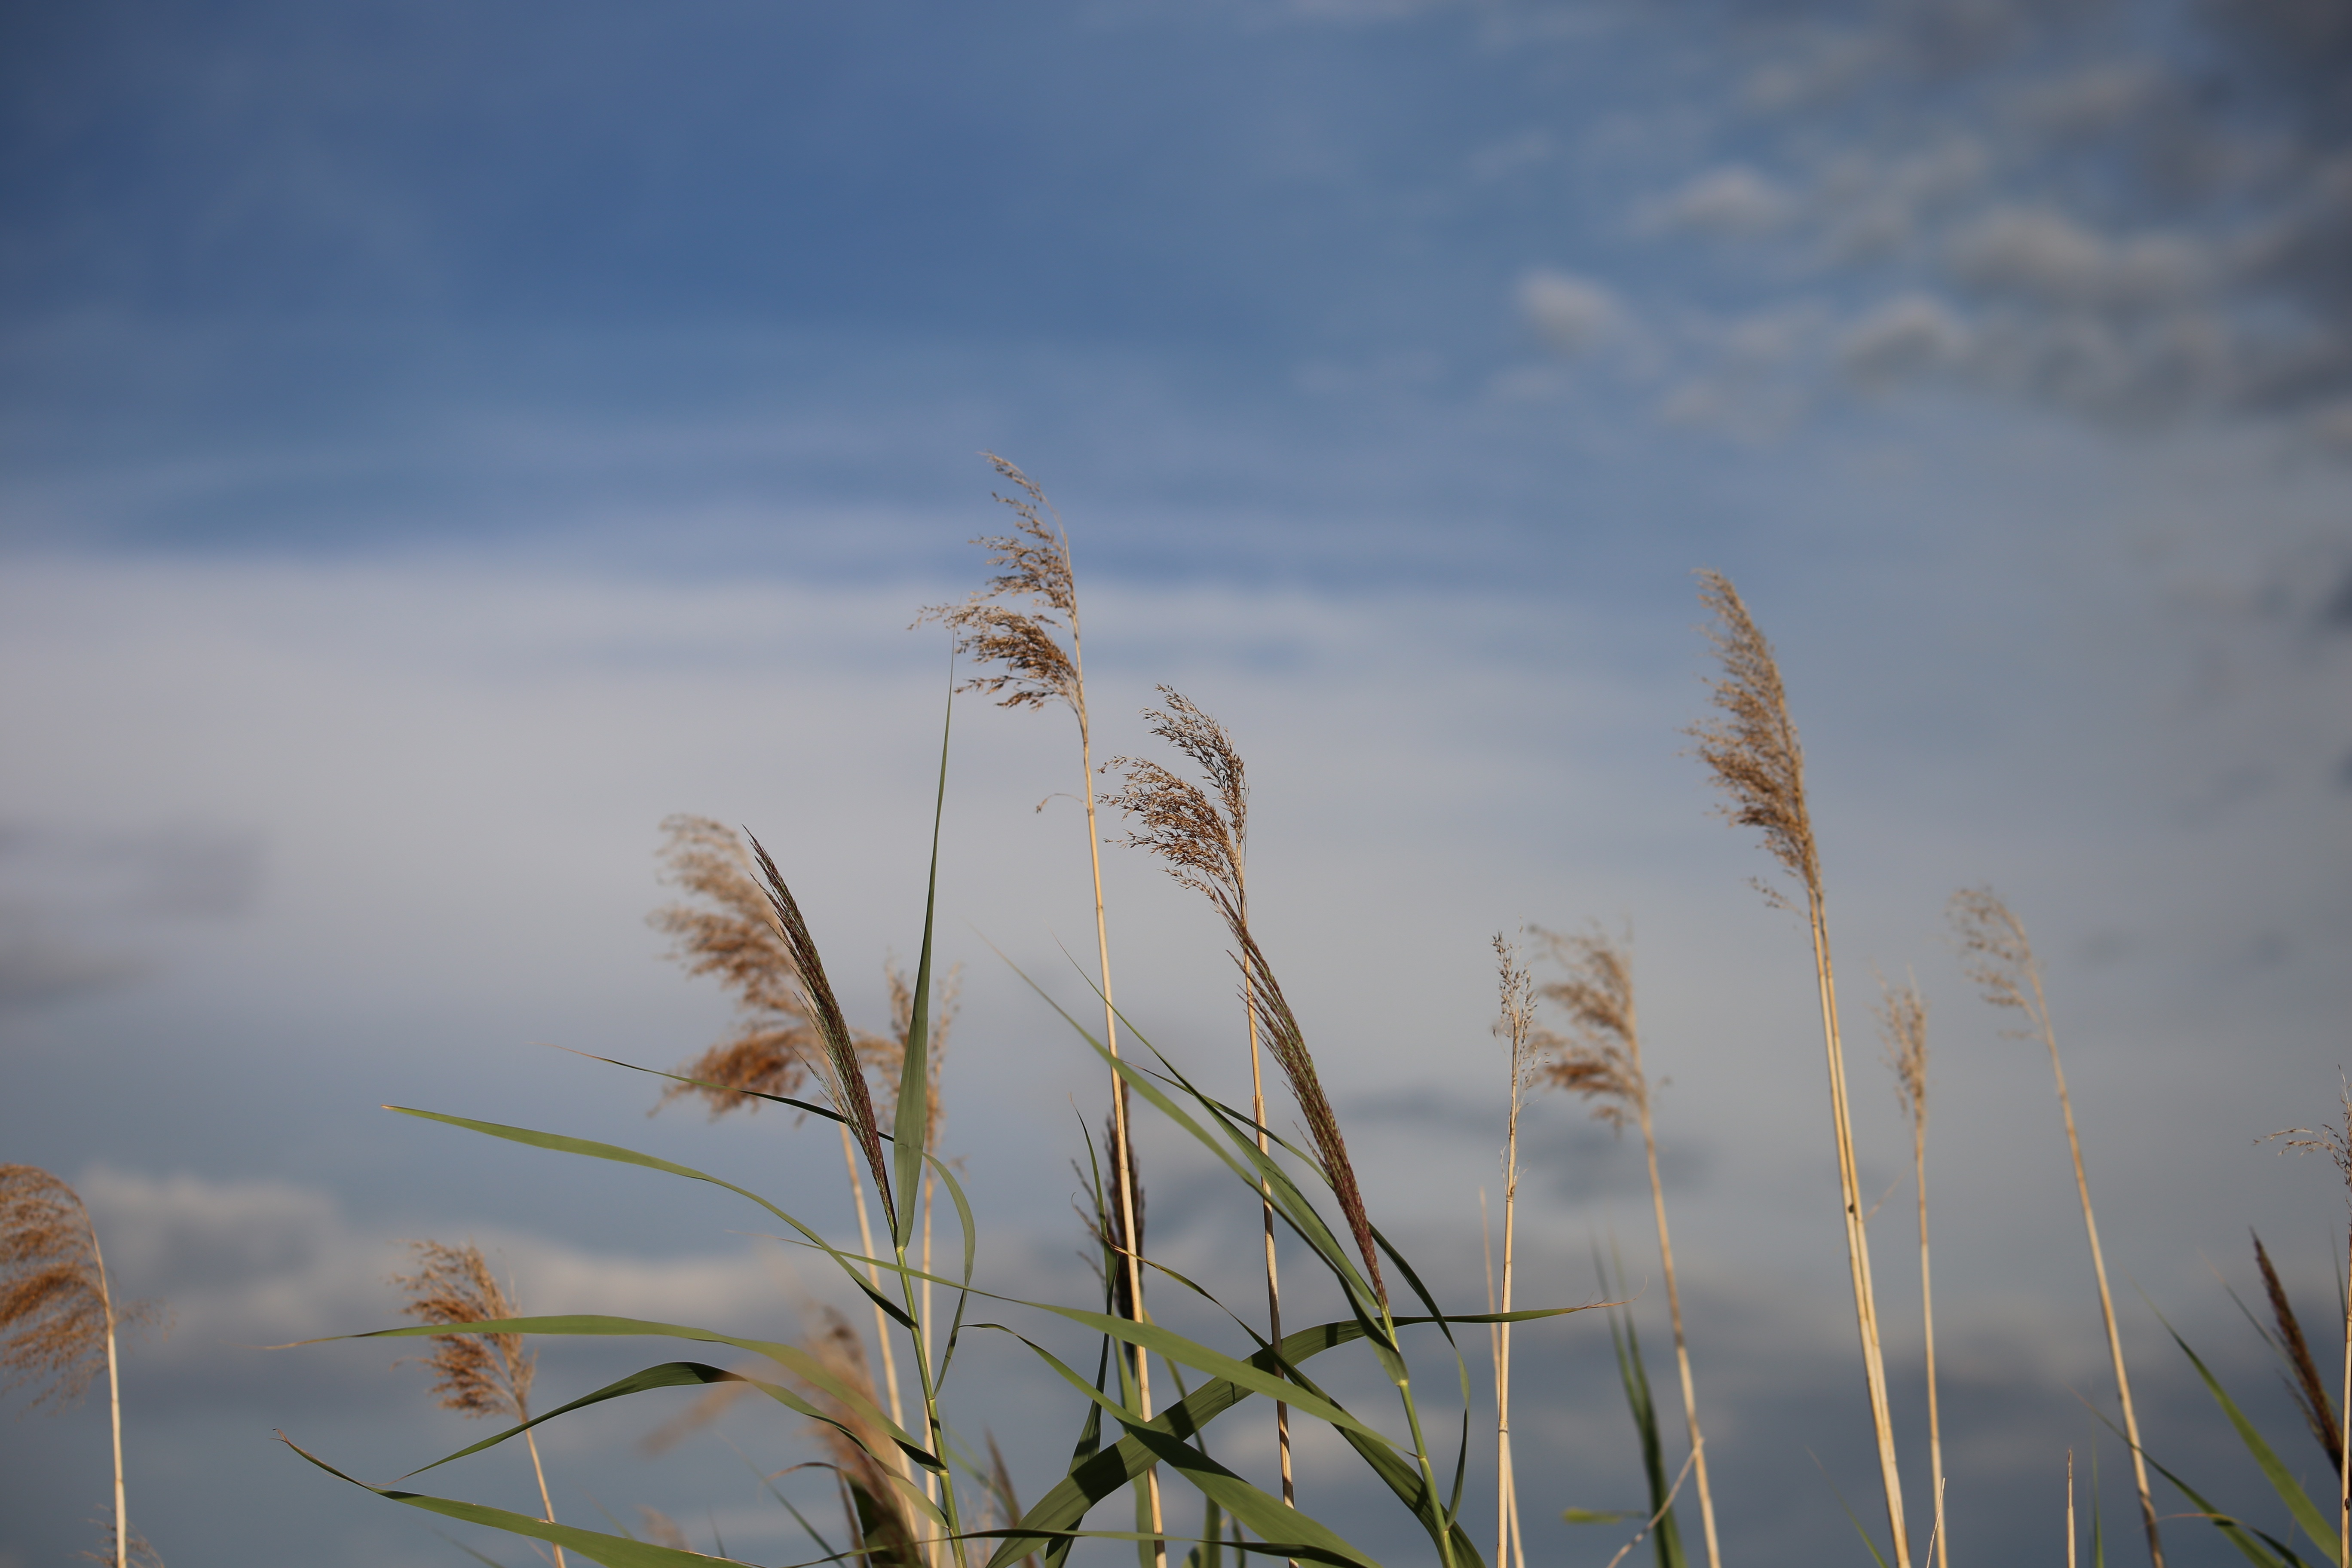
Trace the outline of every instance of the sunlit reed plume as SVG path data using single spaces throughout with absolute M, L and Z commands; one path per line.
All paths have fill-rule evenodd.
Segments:
M 41 1167 L 0 1164 L 0 1377 L 4 1387 L 36 1384 L 33 1405 L 61 1408 L 79 1400 L 102 1364 L 108 1379 L 113 1464 L 113 1524 L 109 1544 L 116 1568 L 125 1568 L 142 1543 L 128 1524 L 123 1473 L 118 1342 L 124 1330 L 156 1323 L 163 1315 L 154 1302 L 115 1303 L 94 1226 L 78 1193 Z
M 1124 788 L 1100 797 L 1141 825 L 1125 842 L 1160 854 L 1179 883 L 1208 896 L 1233 931 L 1246 934 L 1249 926 L 1246 871 L 1247 787 L 1245 768 L 1224 727 L 1180 693 L 1164 685 L 1158 688 L 1168 708 L 1143 711 L 1150 732 L 1168 742 L 1193 762 L 1208 781 L 1207 791 L 1150 761 L 1120 756 L 1105 765 L 1125 774 Z M 1252 1110 L 1260 1153 L 1269 1152 L 1258 1023 L 1247 961 L 1244 956 L 1244 997 L 1252 1085 Z M 1262 1235 L 1271 1342 L 1283 1338 L 1275 1212 L 1270 1184 L 1261 1178 Z M 1277 1458 L 1284 1501 L 1296 1503 L 1288 1405 L 1276 1403 Z
M 1927 1004 L 1915 981 L 1908 981 L 1900 991 L 1887 986 L 1882 978 L 1878 1021 L 1887 1061 L 1894 1073 L 1897 1100 L 1911 1126 L 1915 1160 L 1915 1183 L 1919 1243 L 1931 1479 L 1936 1489 L 1937 1506 L 1933 1534 L 1938 1568 L 1948 1568 L 1948 1525 L 1942 1508 L 1944 1468 L 1941 1444 L 1924 1153 L 1927 1125 Z
M 1081 624 L 1067 534 L 1042 489 L 1016 466 L 992 452 L 986 458 L 1016 493 L 993 497 L 1015 515 L 1013 532 L 975 539 L 997 573 L 961 605 L 927 606 L 918 620 L 939 620 L 951 631 L 957 654 L 992 672 L 970 679 L 959 689 L 990 694 L 1003 708 L 1041 708 L 1057 700 L 1068 707 L 1077 724 L 1098 956 L 1097 982 L 1104 1000 L 1104 1047 L 1115 1060 L 1118 1055 L 1117 1019 L 1103 898 L 1089 721 L 1083 670 Z M 1114 1163 L 1114 1186 L 1128 1230 L 1133 1232 L 1133 1180 L 1126 1166 Z M 1128 1149 L 1129 1093 L 1115 1071 L 1111 1082 L 1112 1113 L 1120 1128 L 1120 1149 Z M 1164 1527 L 1157 1465 L 1145 1477 L 1151 1529 L 1156 1535 Z M 1147 1420 L 1153 1414 L 1148 1359 L 1139 1357 L 1138 1411 Z M 1140 1259 L 1127 1258 L 1129 1297 L 1139 1304 L 1144 1299 Z M 1165 1563 L 1165 1543 L 1155 1547 L 1155 1562 Z
M 2347 1203 L 2352 1203 L 2352 1084 L 2340 1087 L 2340 1115 L 2336 1124 L 2315 1129 L 2297 1128 L 2272 1135 L 2294 1151 L 2323 1152 L 2335 1164 L 2347 1187 Z M 2343 1441 L 2340 1429 L 2336 1458 L 2339 1510 L 2339 1568 L 2352 1568 L 2352 1441 Z M 2339 1409 L 2352 1420 L 2352 1247 L 2347 1247 L 2345 1289 L 2344 1358 Z
M 638 1508 L 642 1530 L 646 1539 L 655 1544 L 680 1551 L 692 1551 L 691 1543 L 681 1527 L 667 1514 L 648 1505 L 640 1504 Z
M 1909 1549 L 1856 1163 L 1819 858 L 1805 795 L 1802 752 L 1773 651 L 1729 580 L 1719 573 L 1702 571 L 1700 598 L 1716 618 L 1706 632 L 1724 673 L 1708 683 L 1717 716 L 1688 730 L 1726 800 L 1722 811 L 1736 824 L 1759 829 L 1768 852 L 1802 889 L 1812 948 L 1828 1071 L 1833 1134 L 1856 1318 L 1896 1568 L 1910 1568 Z M 1756 883 L 1770 902 L 1787 907 L 1787 896 L 1769 883 Z
M 700 1098 L 713 1118 L 736 1110 L 755 1110 L 763 1103 L 755 1094 L 796 1097 L 804 1091 L 825 1048 L 798 969 L 744 839 L 733 829 L 707 817 L 680 814 L 664 820 L 663 879 L 698 900 L 664 906 L 648 916 L 648 923 L 676 940 L 669 955 L 693 976 L 712 975 L 736 1000 L 740 1017 L 733 1032 L 677 1070 L 703 1084 L 674 1084 L 663 1094 L 662 1105 L 687 1094 Z M 860 1032 L 854 1039 L 857 1054 L 866 1064 L 884 1067 L 884 1082 L 895 1085 L 911 1007 L 911 992 L 893 968 L 887 973 L 897 1041 Z M 878 1292 L 882 1279 L 853 1134 L 846 1120 L 837 1125 L 869 1280 Z M 872 1308 L 892 1419 L 904 1426 L 905 1414 L 894 1344 L 882 1308 Z M 953 1011 L 951 1000 L 933 1027 L 933 1076 Z M 719 1384 L 705 1392 L 705 1399 L 720 1398 L 741 1384 Z
M 813 1384 L 803 1384 L 803 1393 L 832 1420 L 814 1424 L 812 1428 L 846 1487 L 851 1500 L 847 1521 L 856 1550 L 871 1568 L 924 1568 L 919 1524 L 897 1479 L 877 1456 L 894 1452 L 895 1443 L 856 1406 Z M 822 1308 L 819 1331 L 809 1336 L 806 1346 L 826 1373 L 863 1399 L 865 1408 L 873 1408 L 876 1396 L 859 1338 L 845 1319 L 830 1308 Z
M 1498 932 L 1492 941 L 1498 965 L 1499 1016 L 1494 1031 L 1508 1047 L 1509 1086 L 1503 1169 L 1503 1254 L 1498 1311 L 1512 1311 L 1515 1260 L 1516 1192 L 1518 1176 L 1518 1125 L 1525 1092 L 1534 1073 L 1539 1042 L 1535 1026 L 1532 980 L 1516 948 Z M 1497 1430 L 1497 1510 L 1496 1568 L 1525 1567 L 1510 1429 L 1511 1323 L 1496 1324 L 1495 1376 Z
M 1568 1024 L 1564 1033 L 1545 1032 L 1538 1041 L 1545 1058 L 1540 1078 L 1552 1086 L 1585 1096 L 1594 1117 L 1622 1131 L 1630 1119 L 1642 1134 L 1692 1458 L 1710 1568 L 1720 1568 L 1719 1546 L 1704 1437 L 1696 1409 L 1695 1380 L 1685 1338 L 1654 1134 L 1650 1090 L 1642 1058 L 1633 968 L 1628 948 L 1612 941 L 1596 925 L 1586 932 L 1568 935 L 1538 930 L 1550 960 L 1565 977 L 1538 988 L 1538 996 L 1563 1011 Z
M 2276 1330 L 2275 1344 L 2293 1373 L 2281 1378 L 2304 1416 L 2310 1432 L 2328 1458 L 2332 1471 L 2343 1470 L 2342 1426 L 2298 1320 L 2258 1233 L 2252 1239 Z
M 502 1416 L 520 1424 L 530 1421 L 529 1396 L 535 1372 L 536 1353 L 527 1349 L 520 1332 L 431 1336 L 429 1354 L 410 1358 L 434 1373 L 433 1391 L 441 1405 L 470 1417 Z M 507 1321 L 523 1316 L 520 1305 L 491 1272 L 478 1246 L 453 1247 L 429 1239 L 407 1242 L 415 1256 L 415 1272 L 391 1276 L 388 1282 L 409 1297 L 401 1311 L 423 1323 L 467 1324 Z M 555 1519 L 533 1431 L 524 1435 L 542 1501 L 543 1516 L 551 1524 Z M 563 1568 L 564 1555 L 561 1546 L 553 1548 L 557 1568 Z
M 2046 1003 L 2039 963 L 2022 922 L 1989 887 L 1958 890 L 1950 899 L 1948 912 L 1966 972 L 1990 1005 L 2022 1014 L 2024 1025 L 2002 1031 L 2012 1038 L 2042 1040 L 2048 1052 L 2077 1185 L 2127 1442 L 2130 1447 L 2142 1519 L 2153 1568 L 2163 1568 L 2164 1557 L 2131 1391 L 2070 1098 Z

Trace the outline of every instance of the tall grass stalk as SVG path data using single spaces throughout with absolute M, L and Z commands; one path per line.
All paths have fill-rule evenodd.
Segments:
M 1717 618 L 1706 630 L 1724 673 L 1709 683 L 1717 716 L 1688 731 L 1727 801 L 1722 811 L 1737 825 L 1759 829 L 1769 853 L 1803 889 L 1827 1059 L 1832 1120 L 1856 1320 L 1896 1568 L 1910 1568 L 1909 1549 L 1850 1114 L 1822 873 L 1805 795 L 1802 753 L 1774 654 L 1727 576 L 1703 570 L 1700 598 Z M 1759 882 L 1768 900 L 1786 906 L 1784 895 Z
M 1703 1436 L 1696 1405 L 1695 1381 L 1685 1334 L 1659 1164 L 1649 1085 L 1643 1061 L 1630 946 L 1613 942 L 1597 928 L 1576 936 L 1538 931 L 1550 957 L 1567 977 L 1540 988 L 1539 995 L 1565 1011 L 1570 1024 L 1567 1035 L 1546 1034 L 1541 1042 L 1549 1058 L 1542 1075 L 1550 1085 L 1581 1094 L 1593 1104 L 1593 1115 L 1621 1132 L 1630 1116 L 1642 1136 L 1696 1482 L 1710 1568 L 1720 1568 L 1719 1543 Z
M 1507 1445 L 1497 1445 L 1503 1448 L 1498 1469 L 1497 1566 L 1509 1560 L 1504 1548 L 1524 1557 L 1523 1534 L 1514 1468 L 1510 1463 Z M 1482 1186 L 1478 1191 L 1482 1247 L 1487 1308 L 1489 1314 L 1499 1315 L 1489 1218 L 1486 1190 Z M 1505 1390 L 1507 1364 L 1502 1343 L 1503 1323 L 1499 1321 L 1489 1324 L 1490 1354 L 1494 1373 L 1497 1410 L 1503 1410 L 1508 1400 Z
M 2130 1447 L 2139 1505 L 2152 1568 L 2164 1568 L 2165 1558 L 2135 1407 L 2069 1093 L 2047 1005 L 2039 963 L 2022 922 L 1989 887 L 1958 890 L 1949 901 L 1948 913 L 1969 976 L 1991 1005 L 2021 1011 L 2028 1021 L 2025 1028 L 2004 1031 L 2016 1038 L 2041 1038 L 2048 1052 L 2083 1213 L 2126 1440 Z
M 1943 1504 L 1945 1475 L 1941 1445 L 1927 1187 L 1924 1155 L 1928 1117 L 1927 1090 L 1927 1004 L 1915 980 L 1908 980 L 1899 992 L 1881 983 L 1882 997 L 1878 1018 L 1889 1064 L 1895 1073 L 1897 1099 L 1912 1131 L 1922 1297 L 1923 1331 L 1930 1448 L 1930 1475 L 1936 1496 L 1934 1534 L 1937 1568 L 1948 1568 L 1948 1528 Z
M 1532 980 L 1516 948 L 1498 932 L 1492 941 L 1498 966 L 1499 1014 L 1495 1032 L 1507 1043 L 1510 1077 L 1503 1168 L 1503 1250 L 1499 1312 L 1507 1315 L 1511 1310 L 1514 1281 L 1516 1196 L 1518 1176 L 1518 1128 L 1525 1090 L 1536 1066 L 1537 1039 Z M 1496 1324 L 1497 1543 L 1496 1568 L 1512 1568 L 1517 1540 L 1515 1477 L 1510 1426 L 1511 1326 L 1507 1320 Z
M 989 693 L 1003 707 L 1042 707 L 1058 700 L 1070 709 L 1077 723 L 1098 959 L 1097 984 L 1104 1005 L 1104 1044 L 1114 1064 L 1118 1060 L 1118 1020 L 1108 942 L 1089 721 L 1083 673 L 1081 624 L 1067 534 L 1042 489 L 1014 464 L 992 453 L 987 459 L 1017 493 L 994 498 L 1016 515 L 1013 533 L 977 539 L 1000 572 L 961 605 L 929 607 L 922 617 L 941 621 L 952 630 L 958 653 L 998 672 L 972 679 L 962 689 Z M 1123 1080 L 1114 1072 L 1111 1086 L 1112 1113 L 1119 1137 L 1112 1174 L 1126 1236 L 1137 1235 L 1128 1096 Z M 1137 1351 L 1137 1411 L 1147 1421 L 1153 1415 L 1149 1356 Z M 1137 1321 L 1146 1312 L 1140 1260 L 1131 1251 L 1123 1260 Z M 1157 1536 L 1165 1530 L 1157 1467 L 1146 1477 L 1151 1531 Z M 1154 1543 L 1154 1563 L 1165 1568 L 1165 1542 Z M 1069 646 L 1065 649 L 1055 629 L 1066 624 Z M 1036 606 L 1024 611 L 1000 601 L 1009 598 Z
M 128 1525 L 119 1370 L 120 1330 L 156 1321 L 160 1310 L 151 1302 L 117 1307 L 93 1222 L 76 1190 L 39 1166 L 0 1164 L 0 1375 L 8 1386 L 28 1382 L 43 1385 L 32 1403 L 63 1406 L 79 1400 L 102 1363 L 107 1376 L 112 1463 L 112 1559 L 116 1568 L 127 1568 L 140 1544 Z

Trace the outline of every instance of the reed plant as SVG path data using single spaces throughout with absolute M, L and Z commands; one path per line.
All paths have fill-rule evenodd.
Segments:
M 1519 1124 L 1525 1092 L 1536 1072 L 1540 1044 L 1536 1025 L 1532 979 L 1516 946 L 1497 932 L 1492 942 L 1497 963 L 1499 1016 L 1494 1029 L 1508 1048 L 1509 1084 L 1503 1157 L 1503 1251 L 1498 1310 L 1507 1314 L 1512 1302 L 1516 1258 L 1516 1211 L 1519 1170 Z M 1508 1568 L 1516 1561 L 1524 1568 L 1525 1556 L 1510 1430 L 1511 1326 L 1505 1321 L 1493 1329 L 1496 1416 L 1497 1517 L 1496 1568 Z
M 2055 1040 L 2038 960 L 2023 923 L 1988 886 L 1957 891 L 1948 902 L 1948 915 L 1966 971 L 1989 1005 L 2021 1015 L 2025 1022 L 2004 1031 L 2014 1038 L 2042 1040 L 2050 1060 L 2085 1227 L 2126 1442 L 2130 1449 L 2142 1521 L 2152 1568 L 2162 1568 L 2165 1561 L 2158 1521 L 2147 1479 L 2147 1466 L 2114 1307 L 2069 1091 Z
M 428 1353 L 411 1359 L 432 1372 L 437 1404 L 469 1417 L 500 1416 L 520 1425 L 542 1505 L 542 1517 L 551 1524 L 555 1517 L 528 1405 L 538 1358 L 518 1332 L 448 1334 L 433 1337 Z M 454 1246 L 432 1240 L 409 1241 L 414 1271 L 392 1276 L 389 1282 L 408 1297 L 401 1313 L 430 1325 L 519 1319 L 524 1315 L 511 1288 L 499 1281 L 477 1245 Z M 553 1546 L 555 1568 L 564 1568 L 563 1548 Z
M 1705 570 L 1699 574 L 1702 603 L 1715 616 L 1707 634 L 1723 673 L 1709 682 L 1716 716 L 1687 731 L 1725 799 L 1721 810 L 1736 825 L 1759 830 L 1768 853 L 1801 892 L 1808 922 L 1828 1069 L 1831 1117 L 1854 1308 L 1895 1568 L 1910 1568 L 1909 1549 L 1850 1113 L 1820 858 L 1805 793 L 1803 753 L 1773 651 L 1727 576 Z M 1774 885 L 1756 883 L 1769 903 L 1789 908 L 1788 897 Z
M 119 1342 L 129 1330 L 159 1324 L 164 1317 L 158 1303 L 116 1301 L 93 1221 L 80 1197 L 69 1184 L 38 1166 L 0 1163 L 0 1377 L 7 1387 L 33 1385 L 32 1405 L 63 1408 L 80 1400 L 102 1366 L 107 1377 L 112 1462 L 112 1515 L 102 1560 L 127 1568 L 135 1561 L 161 1565 L 161 1558 L 129 1523 L 124 1476 Z
M 1587 1099 L 1596 1118 L 1621 1133 L 1630 1121 L 1642 1137 L 1695 1482 L 1710 1568 L 1720 1568 L 1719 1539 L 1661 1176 L 1650 1082 L 1643 1066 L 1630 942 L 1612 940 L 1597 925 L 1580 934 L 1537 931 L 1561 978 L 1542 985 L 1537 994 L 1565 1015 L 1565 1031 L 1543 1031 L 1541 1081 Z
M 1925 1155 L 1928 1117 L 1927 1083 L 1927 1002 L 1912 978 L 1897 990 L 1882 981 L 1878 1020 L 1887 1062 L 1895 1077 L 1896 1100 L 1911 1130 L 1920 1266 L 1924 1352 L 1929 1436 L 1930 1473 L 1935 1490 L 1934 1538 L 1937 1568 L 1948 1568 L 1948 1524 L 1942 1501 L 1946 1480 L 1941 1439 Z

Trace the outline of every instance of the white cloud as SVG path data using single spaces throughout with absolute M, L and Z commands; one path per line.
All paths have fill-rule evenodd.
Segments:
M 1884 302 L 1863 316 L 1842 336 L 1838 347 L 1839 362 L 1849 375 L 1867 384 L 1947 368 L 1958 364 L 1971 345 L 1967 325 L 1943 302 L 1925 294 L 1907 294 Z
M 1703 173 L 1680 189 L 1650 204 L 1641 216 L 1643 226 L 1665 231 L 1692 232 L 1735 237 L 1759 236 L 1779 228 L 1790 214 L 1790 202 L 1784 193 L 1752 169 L 1736 164 Z
M 1954 236 L 1948 247 L 1950 269 L 1963 284 L 1990 295 L 2016 297 L 2045 307 L 2117 310 L 2168 305 L 2192 298 L 2209 289 L 2216 270 L 2199 245 L 2179 235 L 2116 236 L 2102 234 L 2066 214 L 2046 208 L 2003 206 L 1986 213 Z
M 1589 353 L 1618 334 L 1626 325 L 1625 312 L 1614 292 L 1592 279 L 1549 269 L 1538 269 L 1526 274 L 1517 289 L 1519 306 L 1531 325 L 1549 345 L 1562 355 L 1576 356 Z

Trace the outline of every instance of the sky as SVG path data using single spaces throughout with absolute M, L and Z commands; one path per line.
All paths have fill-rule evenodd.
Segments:
M 1758 895 L 1769 859 L 1720 816 L 1688 740 L 1710 673 L 1693 571 L 1728 573 L 1776 647 L 1804 746 L 1828 904 L 1911 1514 L 1928 1498 L 1908 1150 L 1871 1026 L 1877 979 L 1916 975 L 1931 1005 L 1930 1178 L 1950 1532 L 1963 1559 L 2059 1552 L 2066 1454 L 2098 1458 L 2109 1550 L 2137 1559 L 2104 1341 L 2046 1057 L 1974 995 L 1945 932 L 1954 889 L 1996 886 L 2040 946 L 2149 1452 L 2267 1529 L 2284 1518 L 2165 1328 L 2196 1346 L 2300 1469 L 2320 1464 L 2229 1291 L 2256 1299 L 2246 1226 L 2261 1231 L 2309 1321 L 2323 1321 L 2346 1216 L 2334 1173 L 2260 1140 L 2339 1113 L 2352 910 L 2352 25 L 2323 0 L 1789 0 L 1772 6 L 1353 0 L 861 5 L 111 4 L 0 19 L 0 1152 L 78 1185 L 123 1290 L 175 1313 L 123 1361 L 131 1517 L 175 1568 L 291 1560 L 366 1568 L 526 1558 L 521 1545 L 373 1499 L 302 1464 L 272 1434 L 381 1482 L 479 1436 L 376 1346 L 255 1347 L 391 1325 L 404 1237 L 478 1240 L 533 1309 L 612 1311 L 790 1336 L 841 1293 L 724 1195 L 490 1142 L 378 1110 L 414 1105 L 643 1147 L 852 1225 L 833 1144 L 773 1113 L 712 1122 L 570 1049 L 669 1068 L 727 1029 L 726 998 L 664 961 L 656 852 L 673 812 L 750 826 L 793 881 L 854 1018 L 883 1018 L 883 963 L 919 945 L 948 645 L 916 616 L 979 584 L 999 452 L 1040 481 L 1069 527 L 1098 761 L 1153 753 L 1140 712 L 1171 685 L 1224 721 L 1251 768 L 1253 922 L 1317 1053 L 1384 1229 L 1472 1310 L 1507 1100 L 1490 939 L 1528 927 L 1631 929 L 1697 1388 L 1728 1560 L 1755 1568 L 1867 1557 L 1843 1508 L 1876 1521 L 1804 926 Z M 1087 1050 L 1035 994 L 1085 1000 L 1091 906 L 1073 724 L 962 697 L 954 708 L 940 870 L 940 961 L 963 965 L 944 1131 L 982 1212 L 981 1282 L 1022 1298 L 1085 1299 L 1070 1167 L 1106 1097 Z M 816 1456 L 797 1419 L 741 1412 L 659 1456 L 640 1448 L 685 1395 L 592 1410 L 547 1429 L 557 1512 L 588 1527 L 653 1507 L 747 1562 L 816 1555 L 757 1479 Z M 1514 1417 L 1530 1548 L 1601 1565 L 1630 1531 L 1558 1517 L 1641 1504 L 1641 1468 L 1599 1314 L 1520 1331 Z M 1654 1377 L 1668 1341 L 1638 1147 L 1544 1093 L 1523 1129 L 1518 1299 L 1589 1301 L 1595 1242 L 1622 1248 Z M 1198 900 L 1116 845 L 1104 866 L 1117 992 L 1137 1031 L 1225 1092 L 1246 1080 L 1223 937 Z M 103 1408 L 35 1410 L 19 1389 L 0 1415 L 0 1568 L 73 1561 L 108 1496 Z M 1154 1253 L 1240 1304 L 1253 1300 L 1254 1204 L 1161 1127 L 1143 1129 Z M 1057 1475 L 1081 1413 L 1009 1340 L 973 1335 L 956 1374 L 1031 1497 Z M 1307 1445 L 1304 1500 L 1386 1563 L 1419 1540 L 1333 1445 Z M 540 1387 L 577 1393 L 671 1350 L 550 1344 Z M 443 1470 L 449 1495 L 528 1507 L 526 1468 L 499 1452 Z M 1244 1412 L 1216 1432 L 1227 1462 L 1261 1476 L 1271 1443 Z M 2174 1562 L 2234 1561 L 2210 1528 L 2168 1522 Z

